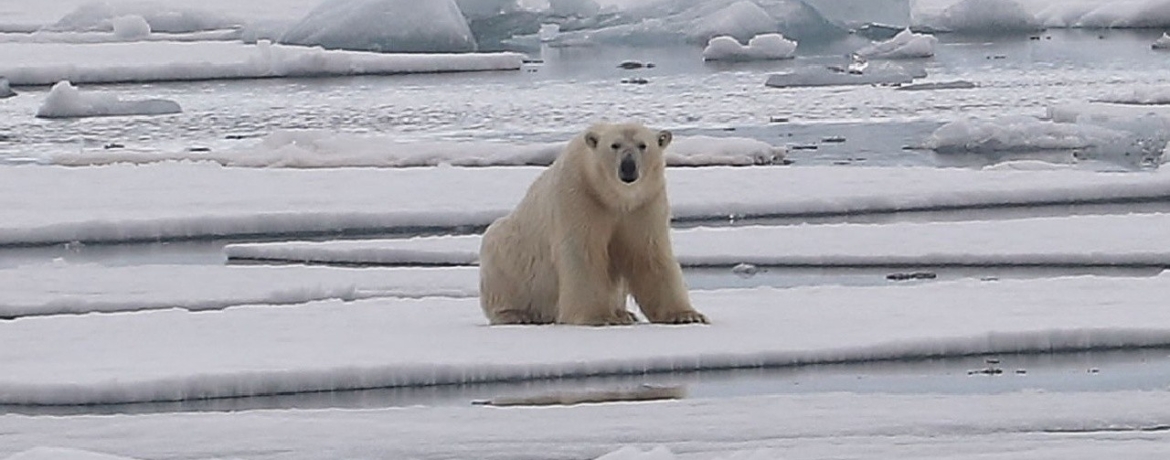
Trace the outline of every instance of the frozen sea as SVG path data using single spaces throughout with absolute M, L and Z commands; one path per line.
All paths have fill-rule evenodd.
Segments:
M 1159 166 L 1170 131 L 1170 53 L 1152 48 L 1163 29 L 1046 29 L 1007 33 L 938 33 L 931 57 L 868 61 L 868 73 L 896 67 L 942 87 L 914 91 L 883 85 L 768 88 L 769 76 L 859 64 L 850 55 L 871 42 L 856 34 L 801 43 L 791 60 L 705 63 L 702 44 L 551 46 L 529 40 L 503 54 L 423 58 L 240 44 L 234 28 L 125 43 L 102 31 L 29 34 L 80 6 L 80 0 L 53 0 L 31 9 L 25 2 L 0 0 L 0 76 L 14 77 L 16 97 L 0 99 L 0 459 L 101 459 L 532 458 L 632 460 L 830 458 L 1165 458 L 1170 449 L 1170 319 L 1162 302 L 1170 292 L 1170 256 L 1162 230 L 1170 220 L 1170 172 Z M 675 245 L 696 307 L 712 318 L 711 326 L 489 327 L 478 308 L 477 236 L 488 223 L 509 211 L 566 139 L 596 120 L 635 120 L 676 133 L 669 174 Z M 1112 11 L 1084 2 L 1027 1 L 1022 9 L 1050 27 L 1059 19 L 1097 21 L 1158 17 L 1164 2 L 1126 0 Z M 540 407 L 484 407 L 491 400 L 637 390 L 647 385 L 678 390 L 679 399 Z M 294 22 L 318 2 L 271 4 L 211 0 L 200 7 L 247 20 Z M 178 114 L 45 118 L 44 113 L 86 113 L 162 99 L 182 107 Z M 75 75 L 80 97 L 52 85 L 55 75 Z M 931 0 L 914 11 L 920 16 L 967 2 Z M 812 0 L 836 22 L 845 8 Z M 648 2 L 605 1 L 607 9 Z

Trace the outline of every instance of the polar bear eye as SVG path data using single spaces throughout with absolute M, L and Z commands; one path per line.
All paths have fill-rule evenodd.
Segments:
M 621 144 L 616 142 L 612 144 L 611 147 L 614 150 L 618 150 L 621 148 Z
M 645 151 L 647 147 L 647 145 L 643 142 L 642 142 L 638 144 L 639 151 L 640 150 Z

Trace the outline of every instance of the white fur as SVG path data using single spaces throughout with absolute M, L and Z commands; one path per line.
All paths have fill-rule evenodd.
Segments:
M 665 163 L 663 151 L 672 138 L 668 131 L 656 131 L 637 124 L 598 124 L 574 138 L 553 164 L 533 184 L 514 212 L 494 222 L 486 231 L 481 248 L 480 269 L 481 306 L 492 324 L 532 324 L 557 323 L 587 325 L 632 324 L 637 318 L 626 309 L 626 297 L 631 293 L 648 321 L 660 323 L 707 323 L 706 318 L 691 306 L 679 264 L 675 259 L 669 237 L 669 207 L 665 185 Z M 636 163 L 637 179 L 627 184 L 619 177 L 620 165 L 624 156 Z

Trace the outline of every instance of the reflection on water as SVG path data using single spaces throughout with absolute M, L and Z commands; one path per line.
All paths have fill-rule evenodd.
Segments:
M 770 369 L 733 370 L 515 382 L 311 393 L 164 403 L 80 406 L 0 406 L 0 413 L 55 415 L 259 410 L 264 409 L 316 409 L 335 408 L 358 409 L 416 406 L 456 406 L 499 397 L 532 396 L 560 392 L 633 388 L 642 385 L 685 387 L 688 398 L 716 398 L 837 392 L 899 394 L 993 394 L 1029 390 L 1053 392 L 1076 392 L 1142 390 L 1165 390 L 1170 388 L 1170 349 L 1138 349 L 1071 353 L 977 356 L 959 358 L 793 366 Z M 990 367 L 1002 370 L 999 374 L 990 375 L 976 372 Z

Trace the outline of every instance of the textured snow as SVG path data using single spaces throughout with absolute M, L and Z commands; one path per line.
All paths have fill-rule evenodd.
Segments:
M 165 99 L 134 100 L 128 101 L 119 99 L 115 94 L 101 93 L 84 93 L 65 80 L 54 85 L 42 105 L 38 108 L 36 116 L 43 118 L 75 118 L 105 116 L 148 115 L 161 115 L 181 113 L 182 109 L 177 102 Z
M 966 222 L 902 223 L 879 225 L 840 224 L 834 225 L 762 226 L 674 230 L 672 240 L 676 257 L 683 266 L 733 266 L 744 263 L 760 266 L 983 266 L 1170 266 L 1170 252 L 1161 246 L 1161 231 L 1170 225 L 1170 215 L 1152 214 L 1124 216 L 1090 216 Z M 229 244 L 224 253 L 231 259 L 396 265 L 467 265 L 477 263 L 481 239 L 478 235 L 387 240 Z
M 279 41 L 283 43 L 360 51 L 424 53 L 454 53 L 475 51 L 477 46 L 467 22 L 454 0 L 430 0 L 423 2 L 412 0 L 325 0 L 302 20 L 286 31 Z
M 727 36 L 720 36 L 712 38 L 703 51 L 704 60 L 717 61 L 739 61 L 788 59 L 793 58 L 797 47 L 797 42 L 786 39 L 782 34 L 765 34 L 752 37 L 746 46 L 743 45 L 733 37 Z
M 316 170 L 227 168 L 209 164 L 168 164 L 120 165 L 91 168 L 20 166 L 0 168 L 0 244 L 41 244 L 80 241 L 126 241 L 237 235 L 318 233 L 344 231 L 386 231 L 399 228 L 483 226 L 513 209 L 542 168 L 473 168 L 345 169 Z M 1015 205 L 1058 204 L 1163 198 L 1170 195 L 1170 175 L 1157 171 L 1106 175 L 1089 171 L 978 171 L 961 169 L 832 167 L 715 168 L 668 168 L 667 179 L 674 217 L 685 219 L 733 216 L 836 214 Z
M 523 56 L 513 53 L 458 54 L 386 54 L 346 51 L 330 51 L 317 48 L 277 45 L 261 42 L 255 45 L 221 42 L 178 43 L 170 42 L 134 42 L 84 45 L 52 43 L 28 44 L 0 43 L 0 54 L 7 57 L 0 65 L 0 74 L 5 76 L 15 85 L 49 85 L 66 79 L 76 84 L 89 83 L 140 82 L 190 80 L 362 75 L 499 70 L 519 70 Z
M 699 399 L 653 403 L 536 408 L 412 407 L 370 410 L 296 410 L 108 416 L 50 417 L 0 415 L 0 430 L 6 433 L 0 457 L 41 445 L 68 445 L 92 451 L 112 452 L 142 458 L 220 458 L 475 459 L 498 460 L 524 458 L 562 460 L 592 459 L 620 449 L 645 451 L 662 447 L 681 458 L 691 460 L 856 459 L 922 458 L 956 460 L 1017 459 L 1097 460 L 1122 454 L 1129 458 L 1165 458 L 1170 452 L 1170 434 L 1158 429 L 1170 419 L 1170 393 L 1164 391 L 1056 393 L 1026 391 L 1008 394 L 910 395 L 824 393 L 751 398 Z
M 360 269 L 288 266 L 283 267 L 237 266 L 157 265 L 115 267 L 58 263 L 45 265 L 27 265 L 0 270 L 0 283 L 7 287 L 0 294 L 0 318 L 35 316 L 172 309 L 196 311 L 218 310 L 243 305 L 287 305 L 334 299 L 349 300 L 383 297 L 412 297 L 435 296 L 470 297 L 478 295 L 478 271 L 468 268 L 433 269 L 419 268 Z
M 859 50 L 855 54 L 871 59 L 897 59 L 926 58 L 934 56 L 938 39 L 931 35 L 914 33 L 907 28 L 889 40 L 875 43 Z
M 1170 314 L 1162 301 L 1170 292 L 1170 276 L 1141 279 L 1083 277 L 1043 280 L 987 282 L 971 280 L 896 287 L 819 287 L 692 292 L 692 302 L 713 320 L 710 326 L 557 327 L 487 327 L 477 299 L 361 300 L 347 303 L 332 301 L 283 308 L 242 307 L 207 313 L 170 310 L 110 315 L 33 317 L 0 323 L 0 361 L 7 363 L 0 379 L 0 404 L 68 404 L 167 401 L 301 392 L 676 371 L 984 354 L 1170 345 Z
M 167 161 L 204 161 L 238 167 L 286 167 L 309 168 L 344 167 L 413 167 L 442 165 L 471 166 L 549 165 L 564 148 L 564 142 L 531 144 L 458 141 L 404 142 L 388 136 L 368 136 L 322 131 L 277 131 L 254 146 L 234 150 L 211 152 L 138 152 L 130 150 L 108 150 L 58 154 L 49 158 L 52 164 L 80 166 L 126 163 L 143 164 Z M 783 161 L 787 150 L 750 138 L 697 136 L 678 136 L 667 151 L 667 163 L 672 166 L 753 165 L 777 164 Z

